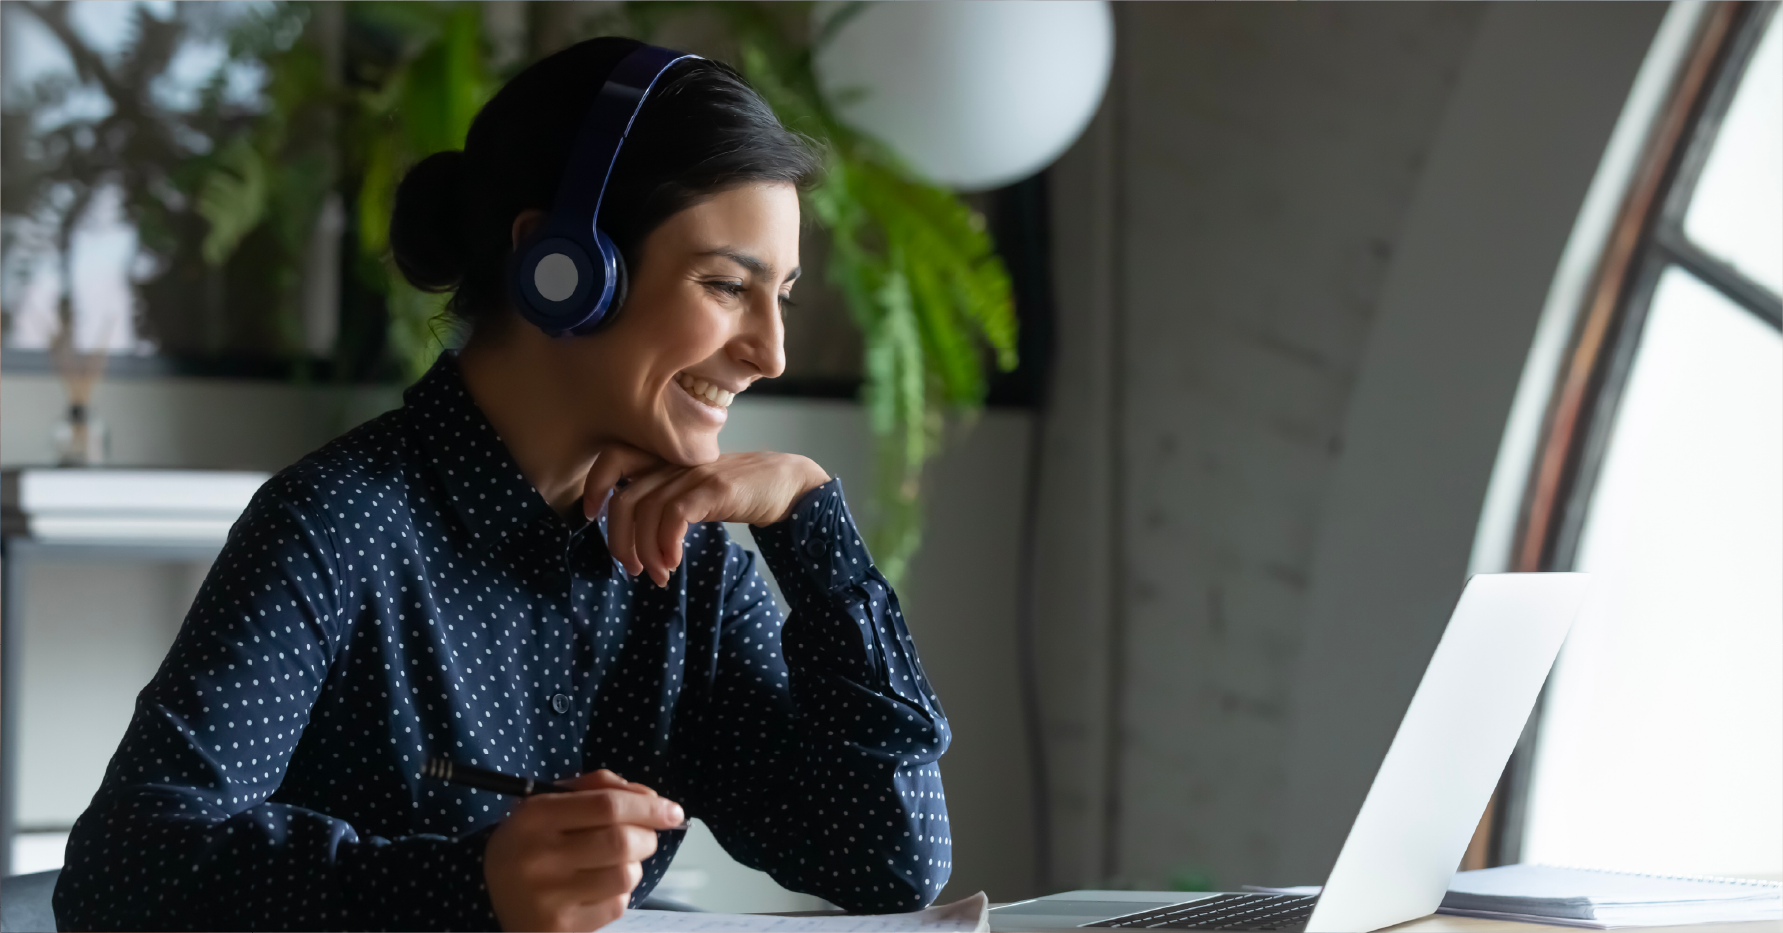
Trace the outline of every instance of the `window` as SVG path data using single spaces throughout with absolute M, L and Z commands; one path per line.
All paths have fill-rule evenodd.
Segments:
M 1641 229 L 1622 275 L 1605 279 L 1615 298 L 1574 427 L 1548 437 L 1567 462 L 1547 510 L 1529 514 L 1527 569 L 1578 569 L 1599 576 L 1601 599 L 1580 617 L 1549 680 L 1535 726 L 1513 763 L 1509 807 L 1521 824 L 1505 827 L 1497 861 L 1568 863 L 1624 870 L 1783 877 L 1783 599 L 1783 199 L 1783 39 L 1773 4 L 1727 4 L 1704 16 L 1701 82 L 1680 81 L 1679 129 L 1657 155 L 1665 164 L 1645 208 L 1623 219 Z
M 196 171 L 245 117 L 263 110 L 264 67 L 230 50 L 250 38 L 246 23 L 257 22 L 255 4 L 236 2 L 192 8 L 141 0 L 132 3 L 6 4 L 0 12 L 4 49 L 0 96 L 9 141 L 4 151 L 4 253 L 0 257 L 0 309 L 4 314 L 3 343 L 8 350 L 45 351 L 68 321 L 76 348 L 130 355 L 148 355 L 164 344 L 180 348 L 172 308 L 201 306 L 183 280 L 174 245 L 204 234 L 192 221 Z

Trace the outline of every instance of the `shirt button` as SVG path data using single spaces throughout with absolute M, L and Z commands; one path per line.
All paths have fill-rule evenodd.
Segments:
M 813 558 L 823 556 L 826 550 L 826 543 L 816 535 L 814 535 L 806 540 L 805 547 L 807 554 Z
M 553 696 L 551 700 L 552 709 L 559 714 L 567 713 L 571 707 L 571 699 L 567 695 L 559 693 Z

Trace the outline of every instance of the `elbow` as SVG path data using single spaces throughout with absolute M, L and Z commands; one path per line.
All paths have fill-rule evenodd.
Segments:
M 153 928 L 151 919 L 145 917 L 133 918 L 105 910 L 106 898 L 88 896 L 88 891 L 94 887 L 90 882 L 97 880 L 96 873 L 86 870 L 77 863 L 63 867 L 58 877 L 50 900 L 55 924 L 54 929 L 65 931 L 144 929 Z
M 847 910 L 856 913 L 897 913 L 921 910 L 933 903 L 947 883 L 951 871 L 950 867 L 935 865 L 900 870 L 894 866 L 882 877 L 880 882 L 852 897 L 839 894 L 831 895 L 828 899 Z

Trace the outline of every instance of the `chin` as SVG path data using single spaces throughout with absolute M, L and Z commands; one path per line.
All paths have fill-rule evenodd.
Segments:
M 655 451 L 665 461 L 683 467 L 692 467 L 710 463 L 718 459 L 721 453 L 716 436 L 709 437 L 675 438 Z

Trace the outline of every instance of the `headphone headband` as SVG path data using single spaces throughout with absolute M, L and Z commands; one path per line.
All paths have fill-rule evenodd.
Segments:
M 611 172 L 645 99 L 666 70 L 680 61 L 700 57 L 643 44 L 617 63 L 589 108 L 557 188 L 550 217 L 534 235 L 516 249 L 510 262 L 510 293 L 520 314 L 553 336 L 589 333 L 611 315 L 625 276 L 622 258 L 599 224 L 599 213 Z

